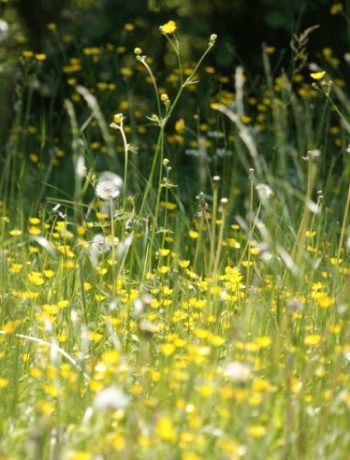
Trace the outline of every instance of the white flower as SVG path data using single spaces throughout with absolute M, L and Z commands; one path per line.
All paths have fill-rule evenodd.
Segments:
M 251 368 L 247 365 L 243 363 L 237 361 L 233 361 L 226 364 L 223 369 L 223 375 L 228 378 L 236 382 L 241 383 L 246 382 L 251 376 Z
M 345 245 L 347 250 L 350 250 L 350 234 L 347 238 Z
M 269 185 L 261 183 L 261 184 L 256 185 L 256 187 L 255 187 L 258 193 L 259 197 L 261 201 L 265 201 L 269 199 L 274 194 L 272 190 L 269 186 Z
M 90 248 L 89 254 L 91 262 L 94 266 L 96 266 L 98 262 L 98 257 L 103 254 L 109 251 L 110 249 L 110 244 L 108 240 L 102 234 L 98 234 L 93 237 L 93 239 Z
M 95 191 L 96 195 L 103 200 L 107 200 L 117 198 L 120 194 L 120 190 L 122 186 L 123 182 L 120 176 L 110 172 L 104 172 L 98 180 Z
M 9 30 L 9 25 L 5 20 L 1 19 L 0 20 L 0 42 L 3 42 L 7 38 Z
M 114 410 L 122 410 L 126 408 L 129 402 L 129 399 L 122 390 L 112 386 L 104 389 L 98 392 L 94 400 L 93 405 L 95 409 L 103 411 Z
M 75 168 L 77 176 L 80 178 L 83 178 L 86 174 L 87 169 L 85 163 L 85 159 L 83 155 L 79 155 L 77 159 Z
M 109 251 L 110 247 L 109 241 L 101 234 L 96 234 L 93 238 L 91 246 L 91 251 L 96 253 L 99 255 L 105 253 Z

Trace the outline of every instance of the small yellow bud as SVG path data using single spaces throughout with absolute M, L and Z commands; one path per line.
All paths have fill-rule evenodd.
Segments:
M 113 118 L 113 122 L 118 125 L 120 125 L 122 122 L 124 118 L 123 114 L 121 113 L 117 113 L 119 114 L 115 114 Z

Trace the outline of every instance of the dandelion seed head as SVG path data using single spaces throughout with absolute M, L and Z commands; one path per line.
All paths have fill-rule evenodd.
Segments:
M 261 201 L 265 201 L 267 200 L 274 195 L 273 191 L 272 190 L 269 186 L 269 185 L 261 183 L 262 184 L 259 184 L 255 187 Z
M 118 388 L 111 386 L 100 391 L 96 396 L 94 400 L 93 405 L 96 410 L 105 411 L 109 411 L 122 410 L 126 408 L 129 402 L 129 398 L 125 394 L 123 391 Z
M 105 172 L 98 179 L 95 191 L 96 195 L 103 200 L 107 200 L 117 198 L 120 194 L 120 190 L 123 184 L 122 178 L 116 174 L 109 172 Z
M 238 361 L 234 361 L 226 364 L 223 368 L 223 375 L 228 378 L 234 381 L 241 383 L 246 382 L 251 376 L 251 368 L 247 365 Z
M 7 37 L 9 32 L 9 25 L 5 20 L 1 19 L 0 20 L 0 43 L 4 41 Z

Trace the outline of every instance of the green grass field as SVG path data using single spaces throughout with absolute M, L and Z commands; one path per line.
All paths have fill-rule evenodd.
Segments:
M 350 450 L 350 258 L 349 208 L 350 204 L 350 101 L 346 85 L 346 60 L 335 57 L 330 47 L 320 51 L 312 68 L 306 49 L 311 30 L 294 37 L 289 67 L 276 75 L 271 71 L 278 49 L 263 47 L 264 77 L 252 78 L 239 66 L 231 76 L 220 75 L 207 62 L 220 38 L 213 34 L 195 63 L 182 62 L 180 26 L 169 20 L 157 34 L 173 56 L 173 64 L 158 76 L 150 57 L 130 39 L 129 51 L 120 58 L 122 86 L 102 79 L 93 69 L 109 61 L 115 50 L 86 48 L 57 65 L 51 74 L 47 56 L 24 50 L 20 58 L 24 81 L 16 90 L 16 110 L 1 170 L 0 239 L 0 459 L 97 460 L 122 459 L 203 460 L 348 459 Z M 59 85 L 64 83 L 68 95 L 57 110 Z M 38 94 L 49 87 L 53 92 L 38 109 Z M 65 44 L 51 24 L 57 47 Z

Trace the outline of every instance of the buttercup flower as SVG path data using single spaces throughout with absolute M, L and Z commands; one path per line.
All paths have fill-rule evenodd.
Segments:
M 164 24 L 165 25 L 160 26 L 160 31 L 164 34 L 172 34 L 177 30 L 177 26 L 175 22 L 172 20 L 171 20 Z

